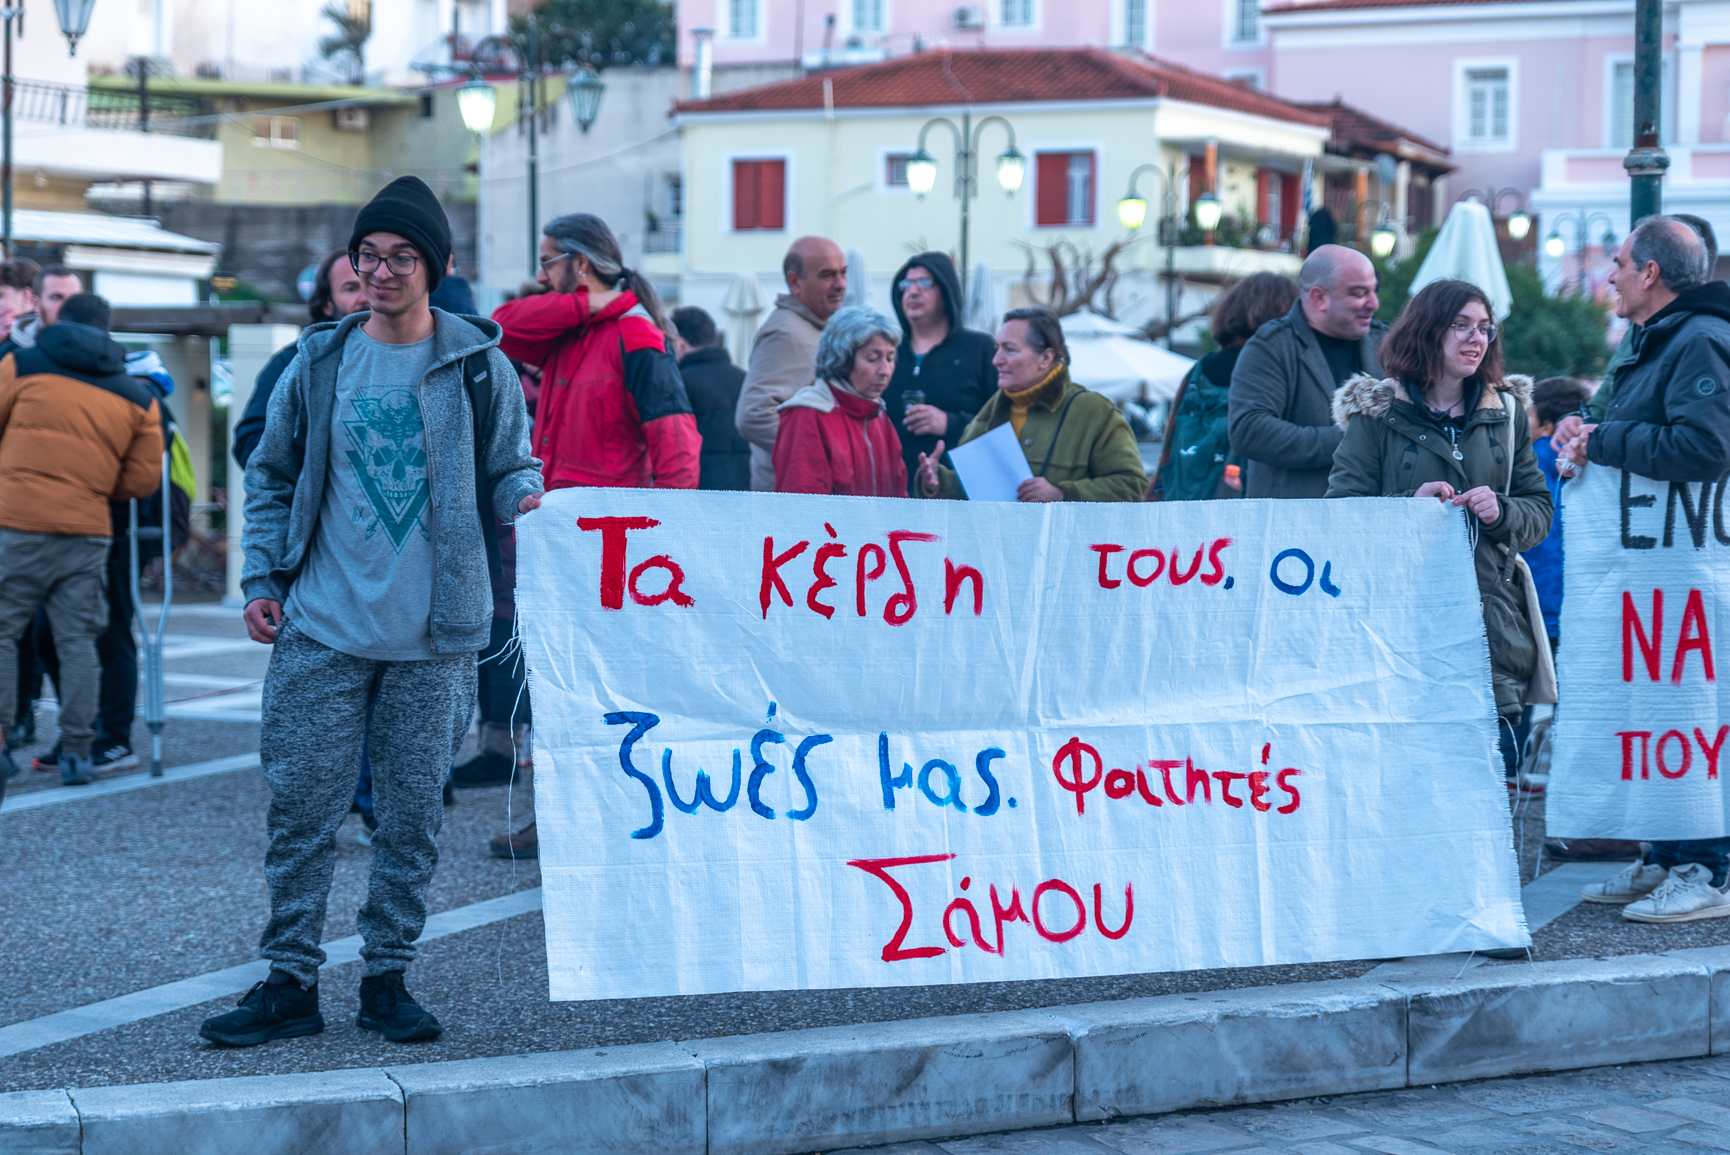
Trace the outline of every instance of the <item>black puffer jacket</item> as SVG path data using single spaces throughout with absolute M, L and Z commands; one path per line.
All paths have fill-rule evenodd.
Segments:
M 1730 471 L 1730 283 L 1712 281 L 1682 294 L 1633 333 L 1630 358 L 1618 367 L 1603 420 L 1588 438 L 1588 460 L 1664 481 L 1715 481 Z
M 905 336 L 898 349 L 894 373 L 883 399 L 900 439 L 910 479 L 916 475 L 919 455 L 933 450 L 938 437 L 913 434 L 904 426 L 904 392 L 916 389 L 925 393 L 925 403 L 946 411 L 949 423 L 942 437 L 948 447 L 956 445 L 969 422 L 997 391 L 997 375 L 992 363 L 995 349 L 994 336 L 962 328 L 961 282 L 948 255 L 929 251 L 912 258 L 897 271 L 890 284 L 894 312 Z M 901 306 L 900 282 L 912 267 L 927 268 L 939 284 L 951 328 L 943 341 L 926 353 L 916 370 L 908 322 Z

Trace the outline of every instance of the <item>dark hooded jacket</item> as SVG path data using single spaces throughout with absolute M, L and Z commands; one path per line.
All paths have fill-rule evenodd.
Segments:
M 1425 483 L 1444 480 L 1460 493 L 1483 485 L 1497 491 L 1500 514 L 1494 523 L 1475 525 L 1474 564 L 1491 660 L 1492 684 L 1499 712 L 1512 722 L 1518 720 L 1537 664 L 1541 630 L 1527 618 L 1523 580 L 1515 573 L 1517 555 L 1544 540 L 1551 527 L 1553 508 L 1551 495 L 1534 454 L 1525 407 L 1530 398 L 1531 379 L 1517 374 L 1487 387 L 1476 377 L 1468 383 L 1466 416 L 1456 438 L 1433 418 L 1405 382 L 1359 374 L 1342 385 L 1332 400 L 1332 414 L 1344 437 L 1334 455 L 1326 497 L 1411 497 Z M 1478 521 L 1467 511 L 1468 524 Z
M 1617 368 L 1603 417 L 1587 441 L 1588 460 L 1663 481 L 1714 481 L 1730 472 L 1730 283 L 1712 281 L 1681 294 L 1634 332 L 1628 359 Z
M 956 445 L 964 429 L 997 390 L 997 374 L 992 364 L 995 348 L 993 336 L 963 328 L 960 280 L 951 259 L 943 253 L 925 252 L 907 261 L 891 280 L 891 300 L 905 337 L 898 348 L 894 374 L 882 400 L 899 436 L 909 478 L 916 474 L 919 454 L 931 452 L 938 438 L 910 433 L 904 423 L 904 392 L 917 389 L 925 394 L 925 403 L 946 411 L 949 423 L 942 438 L 949 447 Z M 902 309 L 899 285 L 913 266 L 928 269 L 939 284 L 950 327 L 946 338 L 916 362 L 911 343 L 911 327 Z

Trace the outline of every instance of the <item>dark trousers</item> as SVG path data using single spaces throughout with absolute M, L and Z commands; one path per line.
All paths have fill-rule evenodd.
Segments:
M 100 666 L 99 703 L 96 726 L 97 744 L 104 745 L 120 742 L 130 746 L 138 693 L 137 643 L 132 631 L 133 611 L 127 546 L 123 540 L 111 548 L 107 562 L 108 624 L 95 642 Z M 59 662 L 54 643 L 53 630 L 46 614 L 39 611 L 34 621 L 33 648 L 42 671 L 59 687 Z M 41 683 L 39 673 L 36 684 L 38 697 Z M 23 682 L 19 693 L 22 707 Z
M 1687 863 L 1698 863 L 1712 872 L 1712 885 L 1723 889 L 1730 874 L 1730 838 L 1680 841 L 1654 841 L 1645 862 L 1670 869 Z

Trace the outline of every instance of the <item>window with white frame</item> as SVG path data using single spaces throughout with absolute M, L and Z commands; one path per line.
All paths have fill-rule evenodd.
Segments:
M 253 118 L 251 143 L 254 147 L 296 150 L 300 148 L 300 123 L 299 118 L 275 116 Z
M 1504 67 L 1468 67 L 1464 73 L 1464 135 L 1466 143 L 1479 146 L 1508 144 L 1512 138 L 1511 108 L 1512 94 L 1510 70 Z
M 1634 128 L 1634 61 L 1625 59 L 1613 61 L 1610 91 L 1608 146 L 1616 148 L 1629 148 L 1633 146 Z M 1660 140 L 1664 145 L 1674 141 L 1674 101 L 1672 97 L 1670 58 L 1663 58 L 1660 80 Z
M 853 29 L 860 32 L 882 32 L 884 27 L 884 0 L 853 0 L 852 9 Z
M 1259 41 L 1260 0 L 1231 0 L 1231 40 L 1237 43 L 1251 43 Z
M 1147 44 L 1148 0 L 1124 0 L 1124 45 L 1131 47 L 1143 47 Z
M 759 0 L 727 0 L 728 36 L 735 39 L 752 39 L 758 37 L 759 21 Z
M 1001 0 L 1001 23 L 1006 26 L 1030 26 L 1033 22 L 1034 0 Z

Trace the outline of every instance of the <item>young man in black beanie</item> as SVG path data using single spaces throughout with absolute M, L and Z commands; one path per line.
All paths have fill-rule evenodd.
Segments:
M 540 463 L 530 455 L 525 405 L 493 322 L 432 311 L 426 299 L 445 271 L 452 240 L 444 212 L 425 182 L 406 176 L 387 186 L 358 214 L 348 256 L 363 283 L 368 310 L 308 328 L 274 392 L 262 439 L 248 462 L 243 584 L 249 635 L 274 647 L 263 692 L 261 763 L 272 792 L 266 870 L 272 910 L 260 947 L 272 970 L 231 1012 L 206 1020 L 201 1035 L 236 1047 L 322 1031 L 317 990 L 321 938 L 335 855 L 334 835 L 350 805 L 364 732 L 369 740 L 377 821 L 367 899 L 358 916 L 364 966 L 357 1025 L 397 1042 L 434 1039 L 443 1029 L 407 992 L 403 976 L 426 918 L 425 897 L 437 860 L 444 777 L 473 715 L 477 654 L 488 642 L 492 608 L 476 474 L 492 489 L 491 513 L 507 520 L 540 504 Z M 465 381 L 465 364 L 477 385 L 478 414 Z

